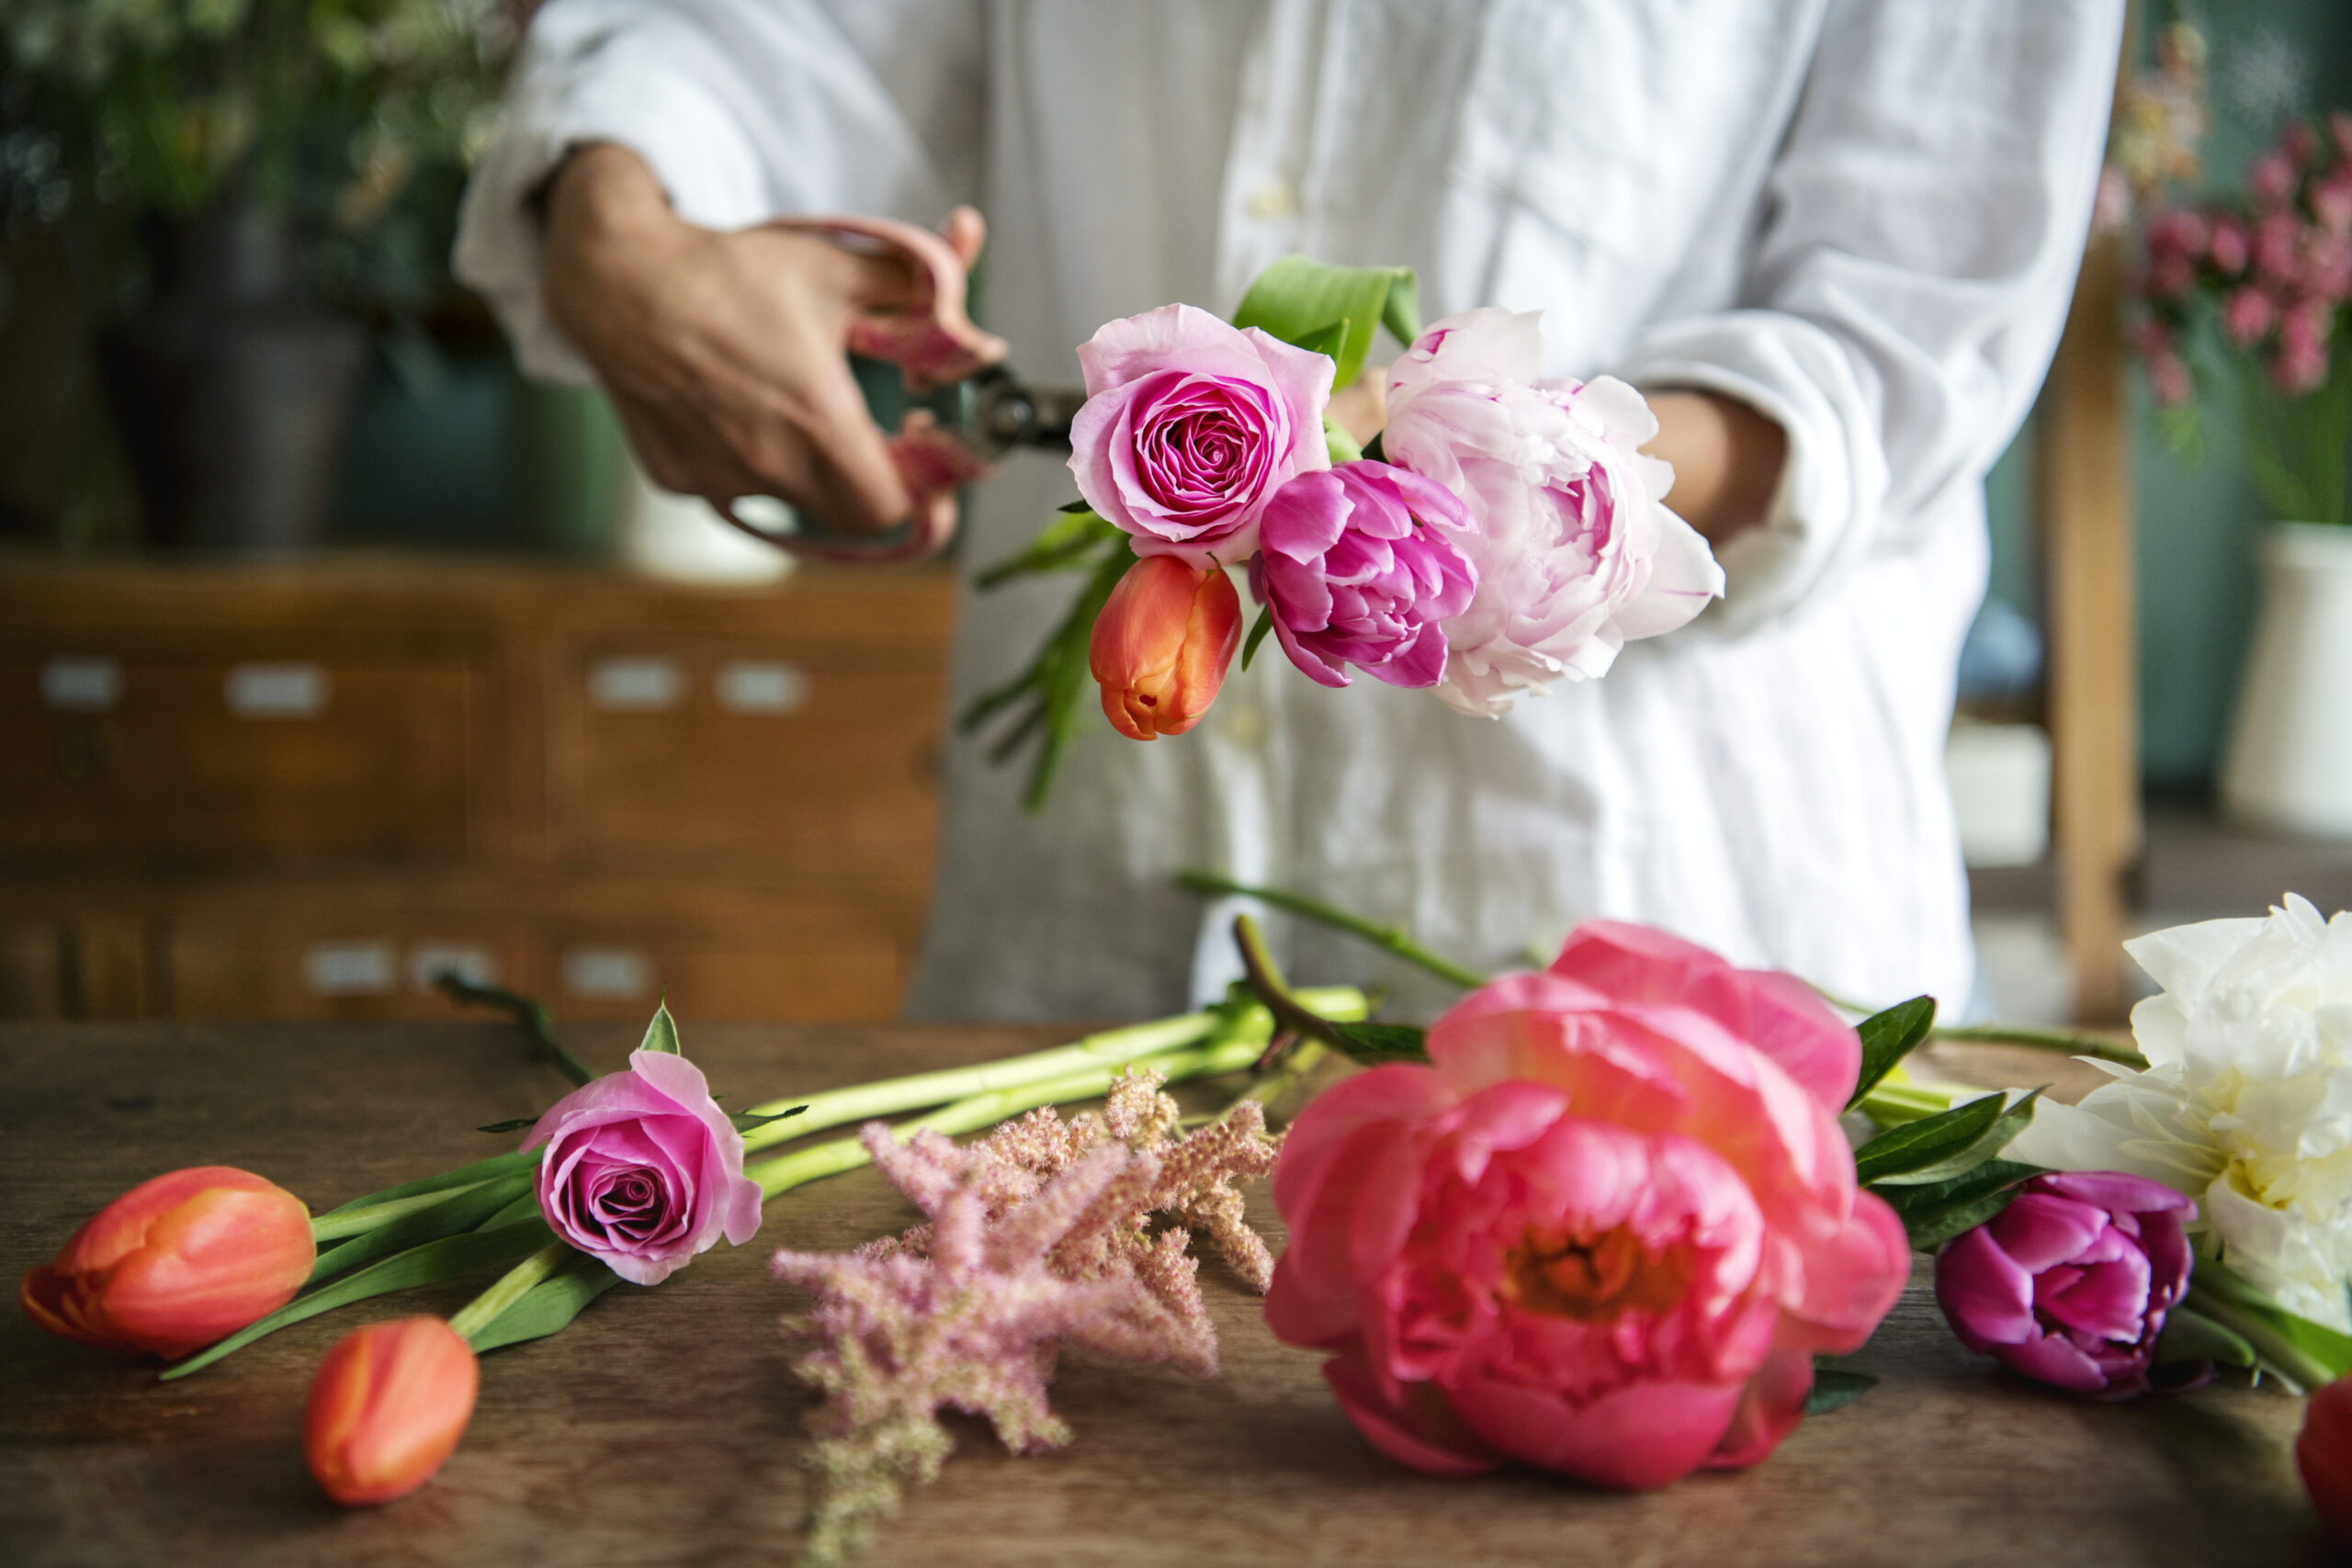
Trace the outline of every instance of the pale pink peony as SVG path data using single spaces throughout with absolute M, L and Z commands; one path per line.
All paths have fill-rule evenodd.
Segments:
M 1539 316 L 1487 308 L 1441 319 L 1391 367 L 1384 451 L 1388 461 L 1437 482 L 1464 501 L 1474 529 L 1460 543 L 1479 581 L 1469 608 L 1443 622 L 1450 655 L 1438 694 L 1464 714 L 1498 716 L 1523 692 L 1541 692 L 1555 680 L 1603 675 L 1625 641 L 1676 630 L 1723 592 L 1724 578 L 1703 538 L 1659 502 L 1673 479 L 1669 466 L 1638 452 L 1658 428 L 1641 395 L 1619 380 L 1542 379 Z
M 1073 422 L 1071 467 L 1080 494 L 1096 512 L 1129 535 L 1137 556 L 1173 555 L 1197 569 L 1244 563 L 1258 547 L 1260 516 L 1273 493 L 1296 474 L 1329 467 L 1323 418 L 1335 366 L 1329 356 L 1291 346 L 1257 329 L 1240 330 L 1193 306 L 1171 305 L 1103 325 L 1079 352 L 1089 397 Z
M 1469 996 L 1430 1032 L 1430 1066 L 1386 1065 L 1345 1080 L 1311 1103 L 1288 1134 L 1273 1183 L 1291 1236 L 1266 1301 L 1268 1323 L 1285 1343 L 1333 1352 L 1324 1370 L 1350 1418 L 1385 1453 L 1430 1473 L 1471 1473 L 1514 1459 L 1611 1487 L 1657 1487 L 1698 1468 L 1755 1464 L 1796 1426 L 1812 1382 L 1812 1354 L 1857 1349 L 1892 1306 L 1909 1272 L 1906 1236 L 1890 1207 L 1856 1188 L 1852 1155 L 1836 1120 L 1859 1075 L 1860 1043 L 1808 987 L 1787 975 L 1737 969 L 1704 950 L 1648 928 L 1593 921 L 1573 934 L 1548 973 L 1505 977 Z

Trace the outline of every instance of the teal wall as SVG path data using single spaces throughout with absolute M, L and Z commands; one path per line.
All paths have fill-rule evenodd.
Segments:
M 2211 411 L 2201 460 L 2188 463 L 2168 450 L 2149 418 L 2144 388 L 2134 374 L 2134 503 L 2138 530 L 2139 663 L 2143 774 L 2152 788 L 2205 790 L 2216 771 L 2256 598 L 2252 546 L 2266 517 L 2263 507 L 2241 475 L 2236 431 L 2225 410 Z M 2207 30 L 2213 129 L 2205 147 L 2205 180 L 2216 191 L 2235 186 L 2248 160 L 2273 139 L 2274 124 L 2247 111 L 2239 90 L 2264 62 L 2289 51 L 2301 57 L 2306 109 L 2352 107 L 2352 5 L 2343 0 L 2225 0 L 2186 11 Z M 2041 601 L 2030 498 L 2030 435 L 2021 437 L 1987 479 L 1994 556 L 1991 591 L 2036 614 Z

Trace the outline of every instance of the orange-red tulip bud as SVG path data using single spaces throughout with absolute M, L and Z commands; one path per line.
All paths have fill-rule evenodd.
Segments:
M 480 1383 L 477 1358 L 463 1337 L 442 1318 L 419 1316 L 368 1325 L 345 1337 L 326 1354 L 312 1382 L 305 1418 L 304 1445 L 308 1468 L 329 1496 L 345 1505 L 381 1504 L 406 1495 L 428 1481 L 456 1448 L 472 1413 Z
M 54 1333 L 103 1348 L 141 1349 L 174 1359 L 214 1342 L 287 1304 L 307 1280 L 317 1256 L 308 1211 L 299 1199 L 258 1176 L 233 1168 L 203 1166 L 170 1172 L 131 1188 L 76 1231 L 50 1265 L 34 1268 L 20 1281 L 20 1304 L 30 1320 Z
M 2352 1550 L 2352 1378 L 2346 1378 L 2315 1392 L 2308 1401 L 2304 1422 L 2295 1450 L 2299 1472 L 2326 1534 L 2340 1546 Z
M 1171 556 L 1149 556 L 1136 562 L 1116 585 L 1092 627 L 1089 668 L 1102 687 L 1103 711 L 1119 733 L 1141 741 L 1191 729 L 1213 702 L 1238 645 L 1241 615 L 1238 593 L 1224 570 L 1196 570 Z

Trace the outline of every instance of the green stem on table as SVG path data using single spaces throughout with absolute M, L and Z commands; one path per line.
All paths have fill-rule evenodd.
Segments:
M 2195 1312 L 2235 1332 L 2253 1347 L 2265 1365 L 2301 1392 L 2321 1388 L 2335 1381 L 2332 1370 L 2291 1342 L 2260 1314 L 2247 1310 L 2231 1298 L 2199 1283 L 2194 1272 L 2183 1303 Z
M 1289 987 L 1266 945 L 1254 919 L 1246 913 L 1236 915 L 1232 932 L 1250 986 L 1286 1034 L 1339 1049 L 1345 1043 L 1330 1023 L 1312 1010 Z M 1269 1056 L 1281 1051 L 1283 1042 L 1278 1037 L 1268 1043 Z M 1261 1066 L 1272 1067 L 1272 1062 L 1261 1058 Z
M 1956 1090 L 1933 1089 L 1909 1084 L 1892 1084 L 1882 1081 L 1852 1107 L 1883 1128 L 1922 1120 L 1950 1110 L 1954 1102 Z
M 472 1181 L 419 1191 L 362 1206 L 347 1207 L 317 1216 L 311 1223 L 315 1242 L 334 1241 L 369 1232 L 379 1226 L 450 1200 L 464 1192 L 486 1184 L 482 1181 Z
M 1270 1111 L 1276 1101 L 1298 1084 L 1316 1067 L 1331 1055 L 1329 1049 L 1317 1041 L 1302 1041 L 1283 1056 L 1274 1066 L 1258 1075 L 1232 1103 L 1257 1101 Z
M 1177 873 L 1176 883 L 1184 889 L 1206 895 L 1247 897 L 1348 932 L 1453 985 L 1472 989 L 1485 985 L 1492 978 L 1424 948 L 1413 940 L 1408 929 L 1400 924 L 1384 926 L 1320 901 L 1285 890 L 1250 886 L 1206 871 L 1187 870 Z
M 530 1254 L 449 1320 L 449 1325 L 470 1342 L 550 1274 L 574 1251 L 564 1242 L 554 1241 Z
M 1271 1019 L 1261 1008 L 1228 1006 L 1100 1032 L 1069 1044 L 978 1066 L 939 1070 L 767 1102 L 751 1109 L 755 1115 L 806 1105 L 803 1114 L 752 1130 L 744 1135 L 747 1153 L 833 1127 L 1054 1079 L 1101 1067 L 1115 1068 L 1144 1057 L 1238 1032 L 1258 1032 L 1261 1044 Z M 1296 993 L 1306 1005 L 1329 1017 L 1357 1021 L 1368 1011 L 1363 993 L 1351 987 L 1317 987 Z
M 531 1040 L 535 1055 L 551 1065 L 576 1087 L 584 1087 L 595 1076 L 553 1036 L 551 1010 L 530 997 L 500 987 L 476 984 L 451 970 L 443 970 L 435 976 L 437 986 L 457 1003 L 492 1006 L 509 1012 Z
M 1929 1030 L 1928 1040 L 1958 1043 L 2007 1044 L 2075 1055 L 2086 1055 L 2142 1069 L 2148 1067 L 2147 1058 L 2137 1050 L 2092 1034 L 2059 1029 L 2016 1025 L 1995 1024 L 1979 1026 L 1936 1026 Z

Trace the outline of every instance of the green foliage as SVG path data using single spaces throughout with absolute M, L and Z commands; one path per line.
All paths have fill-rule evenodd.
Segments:
M 534 1191 L 535 1174 L 527 1168 L 492 1179 L 477 1186 L 455 1190 L 446 1201 L 398 1217 L 320 1253 L 309 1281 L 313 1284 L 426 1242 L 478 1227 L 518 1199 Z
M 2020 1183 L 2041 1171 L 2041 1167 L 1994 1157 L 1960 1175 L 1939 1181 L 1911 1184 L 1884 1183 L 1871 1190 L 1890 1203 L 1903 1223 L 1912 1248 L 1931 1253 L 1951 1239 L 1994 1218 L 2008 1205 Z
M 585 1306 L 620 1281 L 619 1276 L 599 1259 L 575 1252 L 548 1278 L 538 1283 L 493 1321 L 469 1340 L 477 1354 L 557 1333 L 569 1325 Z
M 1272 628 L 1272 612 L 1270 605 L 1261 608 L 1246 638 L 1240 655 L 1240 667 L 1245 671 L 1249 669 L 1261 645 Z
M 1871 1375 L 1830 1366 L 1828 1357 L 1816 1357 L 1814 1382 L 1804 1405 L 1804 1414 L 1808 1417 L 1831 1412 L 1849 1404 L 1876 1385 L 1878 1379 Z
M 1860 1071 L 1856 1089 L 1846 1107 L 1850 1110 L 1868 1095 L 1905 1055 L 1927 1039 L 1934 1024 L 1937 1010 L 1933 997 L 1922 996 L 1896 1005 L 1862 1021 L 1856 1028 L 1862 1045 Z
M 666 996 L 657 1005 L 657 1010 L 650 1020 L 639 1049 L 662 1054 L 683 1055 L 673 1018 L 666 1009 Z
M 1336 362 L 1335 389 L 1348 386 L 1359 375 L 1379 329 L 1385 323 L 1400 343 L 1408 344 L 1420 333 L 1416 276 L 1410 267 L 1339 267 L 1294 254 L 1272 264 L 1254 281 L 1233 319 L 1236 327 L 1257 327 L 1287 343 L 1329 355 Z
M 1426 1031 L 1415 1026 L 1363 1022 L 1338 1022 L 1329 1026 L 1338 1037 L 1339 1049 L 1351 1060 L 1367 1066 L 1394 1062 L 1427 1063 Z
M 1867 1186 L 1930 1184 L 1960 1176 L 1994 1158 L 2025 1127 L 2041 1089 L 2033 1090 L 2012 1107 L 2005 1104 L 2006 1096 L 1996 1093 L 1955 1107 L 1944 1112 L 1891 1129 L 1863 1145 L 1855 1154 L 1857 1180 Z

